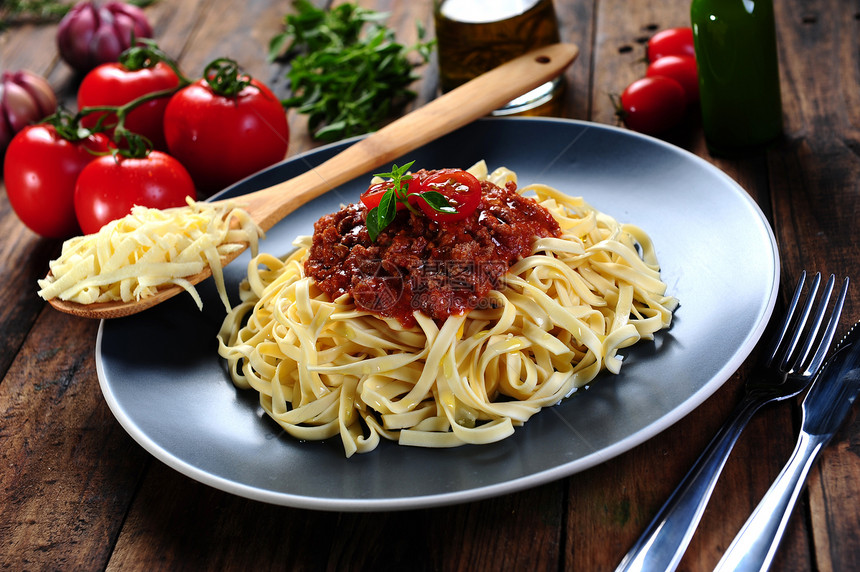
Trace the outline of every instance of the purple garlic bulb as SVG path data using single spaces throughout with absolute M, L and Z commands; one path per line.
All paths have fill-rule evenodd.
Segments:
M 113 0 L 104 4 L 88 1 L 74 6 L 59 23 L 57 34 L 57 43 L 60 55 L 71 67 L 81 73 L 85 73 L 100 64 L 117 61 L 121 53 L 132 45 L 133 39 L 151 38 L 153 33 L 152 28 L 142 10 L 136 6 Z
M 16 133 L 31 124 L 35 123 L 56 111 L 57 107 L 57 100 L 54 92 L 48 82 L 40 76 L 25 70 L 13 72 L 4 72 L 0 81 L 0 155 L 4 152 L 7 146 Z

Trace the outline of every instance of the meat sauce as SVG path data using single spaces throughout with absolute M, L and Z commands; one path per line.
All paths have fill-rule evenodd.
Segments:
M 502 278 L 512 264 L 530 253 L 535 237 L 560 236 L 560 227 L 550 213 L 533 199 L 519 195 L 512 181 L 503 188 L 482 180 L 481 203 L 469 217 L 455 222 L 435 222 L 426 216 L 405 210 L 399 211 L 394 222 L 379 233 L 376 242 L 371 241 L 365 224 L 367 208 L 361 203 L 345 206 L 338 212 L 324 216 L 315 223 L 313 241 L 305 267 L 306 275 L 314 279 L 320 289 L 334 299 L 349 293 L 358 308 L 386 317 L 394 317 L 406 328 L 416 325 L 413 312 L 419 310 L 439 323 L 448 317 L 486 306 L 488 293 L 499 286 Z

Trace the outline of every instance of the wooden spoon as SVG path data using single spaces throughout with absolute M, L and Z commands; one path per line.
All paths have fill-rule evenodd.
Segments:
M 521 95 L 560 75 L 578 56 L 576 45 L 559 43 L 535 50 L 506 63 L 439 97 L 360 140 L 317 167 L 291 179 L 233 200 L 241 203 L 252 219 L 266 231 L 300 206 L 332 189 L 488 114 Z M 81 317 L 103 319 L 128 316 L 149 308 L 183 291 L 182 287 L 170 285 L 158 290 L 156 294 L 136 301 L 81 304 L 53 298 L 48 301 L 57 310 Z M 212 275 L 208 266 L 204 271 L 186 278 L 194 285 Z M 242 252 L 238 251 L 222 258 L 222 265 L 226 265 Z

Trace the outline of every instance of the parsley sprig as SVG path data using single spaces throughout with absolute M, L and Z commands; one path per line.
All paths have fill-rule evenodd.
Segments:
M 449 202 L 447 197 L 438 191 L 428 190 L 417 192 L 409 192 L 408 181 L 414 179 L 408 171 L 415 161 L 412 161 L 400 167 L 393 163 L 391 172 L 375 174 L 376 177 L 387 178 L 391 180 L 391 187 L 383 195 L 378 206 L 371 208 L 366 217 L 366 226 L 371 240 L 375 242 L 379 233 L 391 224 L 396 216 L 398 203 L 403 205 L 410 211 L 417 214 L 420 212 L 409 202 L 410 197 L 420 197 L 434 210 L 442 213 L 455 214 L 457 210 Z
M 75 3 L 62 0 L 0 0 L 0 31 L 13 27 L 19 27 L 30 24 L 48 24 L 60 21 L 69 11 Z M 126 3 L 142 7 L 152 4 L 158 0 L 125 0 Z
M 318 140 L 332 141 L 376 130 L 396 110 L 416 95 L 408 86 L 419 77 L 415 72 L 415 66 L 428 62 L 435 40 L 424 42 L 425 30 L 418 24 L 419 41 L 409 48 L 397 42 L 393 31 L 384 25 L 387 14 L 363 8 L 353 3 L 343 3 L 329 10 L 319 9 L 307 0 L 297 0 L 293 2 L 295 12 L 285 16 L 285 30 L 270 41 L 269 54 L 272 59 L 291 55 L 291 68 L 287 75 L 293 96 L 283 101 L 284 106 L 297 108 L 298 112 L 308 115 L 308 128 Z M 422 60 L 414 64 L 409 57 L 415 51 Z

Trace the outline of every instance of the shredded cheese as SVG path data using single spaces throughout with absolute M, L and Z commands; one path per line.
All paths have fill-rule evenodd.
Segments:
M 55 298 L 85 304 L 121 301 L 130 302 L 154 295 L 160 287 L 177 284 L 192 296 L 198 307 L 202 309 L 202 301 L 196 289 L 186 278 L 200 272 L 209 265 L 221 299 L 227 311 L 231 309 L 224 284 L 220 257 L 243 248 L 242 242 L 249 244 L 253 255 L 257 254 L 258 240 L 264 233 L 243 210 L 230 203 L 212 203 L 196 202 L 188 198 L 188 206 L 161 210 L 139 206 L 134 207 L 129 215 L 105 225 L 98 233 L 69 239 L 63 245 L 60 257 L 51 262 L 49 276 L 39 281 L 38 295 L 47 300 Z

